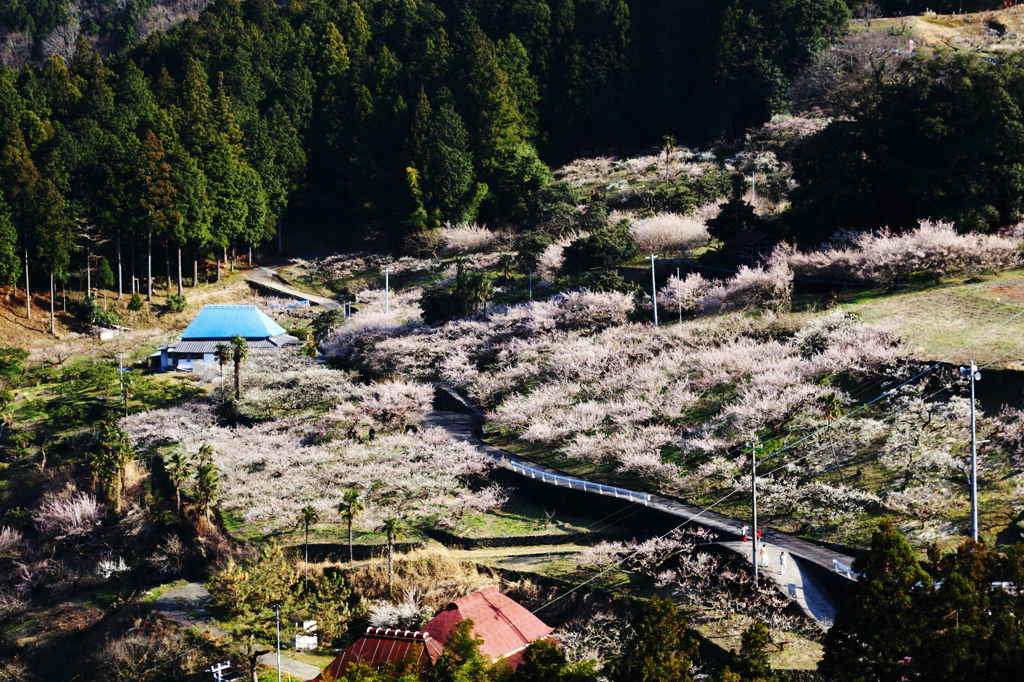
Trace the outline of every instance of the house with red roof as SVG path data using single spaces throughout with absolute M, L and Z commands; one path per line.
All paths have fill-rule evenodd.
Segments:
M 450 603 L 423 628 L 441 642 L 446 642 L 451 630 L 457 623 L 472 618 L 474 625 L 474 635 L 483 640 L 479 650 L 493 661 L 505 659 L 514 667 L 521 661 L 515 655 L 521 653 L 530 642 L 550 635 L 554 630 L 518 603 L 501 593 L 495 585 L 468 595 Z
M 470 618 L 473 622 L 473 635 L 483 641 L 479 650 L 493 662 L 504 660 L 515 669 L 522 661 L 522 654 L 529 643 L 550 635 L 554 629 L 544 623 L 521 605 L 500 592 L 496 586 L 491 586 L 451 602 L 443 609 L 420 631 L 415 632 L 369 628 L 366 633 L 327 667 L 335 679 L 344 675 L 350 665 L 362 662 L 376 669 L 386 664 L 409 658 L 419 661 L 424 671 L 437 661 L 452 630 L 457 623 Z M 322 674 L 311 682 L 322 682 Z

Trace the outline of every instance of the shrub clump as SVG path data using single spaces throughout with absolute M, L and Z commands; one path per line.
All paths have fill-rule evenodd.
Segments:
M 166 302 L 169 312 L 175 313 L 183 311 L 189 305 L 184 295 L 171 294 L 167 296 Z
M 793 286 L 793 272 L 783 263 L 775 263 L 767 269 L 740 266 L 738 274 L 727 280 L 707 279 L 697 273 L 691 273 L 681 280 L 671 275 L 665 287 L 659 292 L 659 305 L 670 311 L 681 309 L 685 314 L 693 316 L 727 312 L 733 310 L 762 309 L 780 312 L 790 308 Z

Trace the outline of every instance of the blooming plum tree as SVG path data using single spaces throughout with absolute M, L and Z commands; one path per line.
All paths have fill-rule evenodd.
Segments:
M 793 245 L 781 244 L 769 260 L 773 264 L 786 264 L 801 277 L 817 277 L 838 280 L 866 280 L 889 284 L 906 281 L 912 274 L 920 272 L 939 282 L 944 278 L 974 271 L 998 271 L 1016 266 L 1021 262 L 1020 239 L 973 233 L 959 234 L 952 223 L 922 220 L 916 229 L 903 233 L 897 233 L 884 228 L 876 232 L 857 234 L 845 244 L 839 244 L 823 250 L 800 252 Z

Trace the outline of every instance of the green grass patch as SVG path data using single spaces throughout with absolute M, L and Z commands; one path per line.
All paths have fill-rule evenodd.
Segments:
M 167 593 L 176 589 L 187 586 L 189 582 L 183 579 L 179 579 L 172 582 L 157 586 L 142 595 L 139 601 L 143 603 L 150 603 L 154 602 L 162 597 Z
M 282 649 L 282 655 L 323 669 L 333 662 L 338 655 L 332 651 L 321 648 L 313 651 L 298 651 Z
M 566 535 L 589 532 L 607 532 L 626 531 L 623 527 L 609 524 L 594 520 L 557 513 L 554 509 L 549 510 L 519 498 L 512 498 L 502 509 L 466 518 L 458 529 L 454 531 L 456 535 L 472 538 L 511 537 L 542 535 Z

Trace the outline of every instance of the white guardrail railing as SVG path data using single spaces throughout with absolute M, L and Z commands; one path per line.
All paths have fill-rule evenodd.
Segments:
M 853 571 L 852 567 L 844 564 L 838 560 L 833 560 L 833 565 L 835 572 L 845 575 L 848 579 L 855 580 L 860 577 L 864 577 L 862 575 Z
M 599 494 L 634 500 L 642 502 L 645 506 L 649 504 L 651 495 L 591 482 L 585 480 L 562 476 L 516 463 L 507 459 L 502 459 L 504 466 L 518 473 L 549 484 L 565 486 L 571 489 L 578 489 Z

